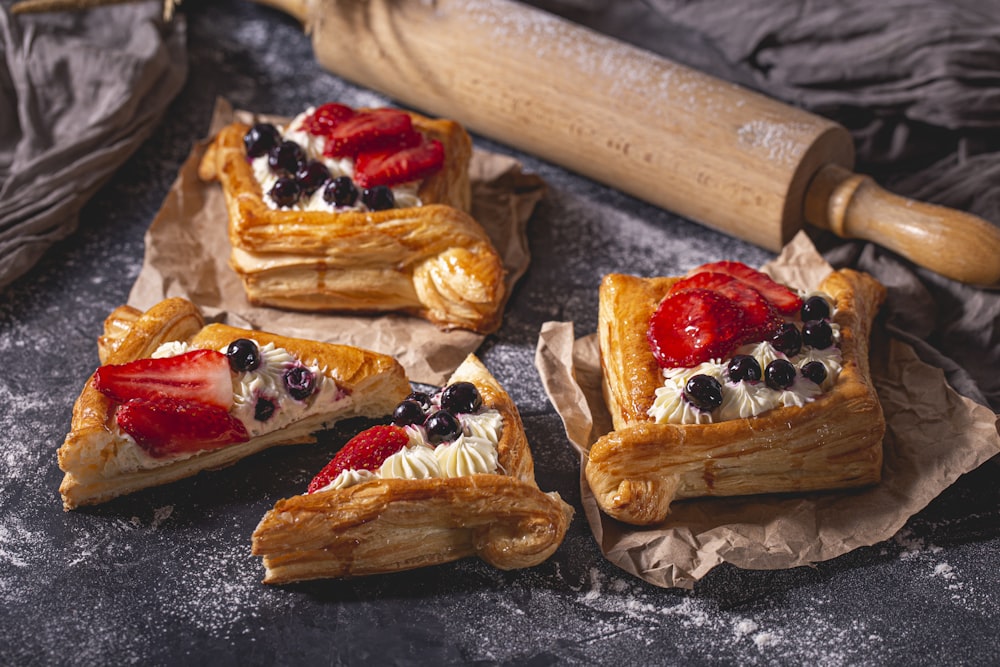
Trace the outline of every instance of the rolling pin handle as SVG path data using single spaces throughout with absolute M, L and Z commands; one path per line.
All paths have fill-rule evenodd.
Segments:
M 898 196 L 883 189 L 869 177 L 856 174 L 837 165 L 829 164 L 821 168 L 810 184 L 806 195 L 804 215 L 808 223 L 831 231 L 843 238 L 872 241 L 920 265 L 953 280 L 973 285 L 994 288 L 1000 286 L 1000 227 L 971 214 Z

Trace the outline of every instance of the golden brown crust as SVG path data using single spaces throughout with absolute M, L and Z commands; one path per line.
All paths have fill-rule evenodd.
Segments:
M 529 567 L 541 563 L 560 546 L 573 511 L 557 494 L 540 492 L 534 480 L 532 459 L 517 410 L 509 396 L 475 356 L 470 355 L 448 382 L 472 381 L 480 390 L 485 406 L 500 411 L 504 425 L 498 449 L 500 473 L 418 480 L 376 479 L 343 489 L 322 491 L 281 500 L 265 515 L 253 535 L 253 554 L 261 556 L 266 570 L 265 583 L 279 584 L 310 579 L 344 577 L 398 571 L 446 562 L 474 555 L 501 569 Z
M 506 296 L 503 262 L 483 228 L 467 214 L 470 204 L 468 169 L 472 142 L 462 127 L 453 121 L 433 120 L 411 113 L 415 128 L 441 141 L 446 150 L 445 168 L 423 181 L 418 194 L 424 205 L 373 212 L 340 212 L 274 210 L 268 207 L 246 157 L 242 137 L 250 126 L 236 122 L 222 129 L 206 151 L 199 168 L 201 179 L 221 181 L 229 213 L 229 236 L 233 249 L 230 264 L 242 279 L 249 299 L 254 304 L 309 311 L 385 312 L 400 311 L 424 318 L 445 329 L 461 327 L 485 334 L 498 329 Z
M 170 298 L 157 304 L 144 313 L 128 306 L 116 309 L 105 321 L 105 333 L 98 339 L 102 364 L 119 364 L 150 356 L 163 342 L 180 341 L 197 348 L 223 349 L 235 338 L 249 337 L 263 344 L 271 342 L 290 351 L 305 362 L 325 369 L 351 400 L 342 402 L 334 412 L 309 414 L 283 428 L 241 443 L 148 467 L 135 466 L 134 445 L 117 436 L 113 424 L 115 408 L 114 403 L 93 387 L 91 375 L 74 406 L 71 429 L 58 453 L 59 466 L 65 473 L 60 489 L 65 509 L 98 503 L 145 488 L 178 480 L 205 470 L 223 467 L 271 446 L 313 441 L 312 433 L 338 420 L 355 416 L 380 417 L 390 413 L 395 405 L 410 392 L 409 382 L 401 365 L 391 357 L 350 346 L 328 344 L 214 324 L 205 326 L 200 311 L 186 299 Z
M 676 278 L 645 279 L 619 275 L 607 276 L 601 284 L 599 330 L 606 401 L 612 413 L 615 430 L 599 439 L 589 452 L 585 475 L 600 507 L 612 517 L 637 525 L 650 525 L 666 518 L 672 500 L 704 496 L 720 496 L 846 488 L 874 483 L 880 479 L 885 422 L 869 373 L 869 339 L 874 318 L 885 295 L 885 288 L 868 275 L 847 269 L 831 273 L 818 287 L 836 300 L 835 322 L 840 325 L 843 368 L 834 387 L 804 407 L 779 407 L 754 418 L 695 425 L 656 424 L 646 413 L 663 378 L 645 340 L 648 319 Z

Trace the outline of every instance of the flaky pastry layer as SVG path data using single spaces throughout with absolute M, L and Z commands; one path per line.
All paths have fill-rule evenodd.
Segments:
M 506 392 L 474 355 L 469 356 L 448 382 L 472 381 L 482 393 L 484 407 L 499 410 L 504 420 L 498 448 L 499 473 L 416 480 L 375 479 L 343 489 L 332 489 L 281 500 L 265 515 L 253 535 L 253 554 L 264 557 L 265 583 L 280 584 L 309 579 L 348 577 L 405 570 L 452 561 L 475 555 L 500 569 L 528 568 L 545 560 L 560 546 L 574 511 L 555 493 L 543 493 L 535 483 L 532 458 L 517 409 Z
M 303 418 L 282 428 L 244 442 L 165 462 L 152 467 L 135 469 L 126 450 L 137 447 L 119 435 L 114 427 L 115 403 L 95 389 L 90 376 L 74 406 L 70 431 L 58 452 L 59 466 L 66 473 L 59 489 L 66 509 L 103 502 L 138 490 L 179 480 L 205 470 L 223 467 L 271 446 L 313 442 L 313 433 L 340 420 L 354 416 L 383 417 L 411 390 L 403 367 L 391 357 L 350 346 L 330 344 L 215 324 L 206 325 L 200 311 L 187 299 L 173 298 L 162 301 L 145 312 L 123 305 L 106 318 L 104 334 L 97 341 L 102 364 L 120 364 L 149 356 L 163 343 L 173 341 L 186 342 L 193 348 L 223 350 L 235 339 L 243 337 L 285 348 L 305 363 L 325 369 L 350 399 L 338 403 L 335 411 L 306 412 Z
M 470 199 L 468 168 L 472 150 L 469 136 L 459 124 L 446 120 L 435 120 L 411 113 L 415 128 L 445 145 L 445 167 L 422 182 L 417 194 L 424 205 L 370 212 L 338 212 L 279 210 L 270 208 L 248 162 L 242 138 L 250 126 L 237 122 L 223 128 L 208 147 L 198 170 L 202 180 L 220 180 L 229 212 L 229 236 L 233 251 L 229 263 L 241 278 L 249 300 L 254 304 L 306 311 L 331 311 L 368 313 L 400 311 L 426 319 L 445 329 L 462 328 L 486 334 L 499 327 L 506 296 L 505 271 L 500 257 L 484 229 L 468 214 Z
M 585 469 L 586 478 L 601 509 L 611 517 L 636 525 L 657 524 L 669 514 L 671 501 L 687 498 L 838 489 L 874 484 L 880 480 L 885 420 L 869 375 L 869 340 L 874 319 L 885 296 L 885 288 L 869 275 L 847 269 L 831 273 L 818 288 L 832 297 L 837 307 L 833 321 L 840 325 L 843 370 L 832 388 L 803 407 L 779 407 L 752 418 L 693 425 L 657 424 L 646 414 L 664 377 L 650 350 L 646 335 L 648 320 L 676 278 L 643 278 L 618 274 L 607 275 L 601 283 L 598 325 L 605 399 L 615 427 L 591 447 Z

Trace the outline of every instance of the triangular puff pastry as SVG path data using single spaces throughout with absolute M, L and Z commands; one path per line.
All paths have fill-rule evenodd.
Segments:
M 444 329 L 461 328 L 488 334 L 499 327 L 506 298 L 505 273 L 502 260 L 482 226 L 469 215 L 470 195 L 468 168 L 473 145 L 466 131 L 454 121 L 427 118 L 407 111 L 416 132 L 443 145 L 444 167 L 421 181 L 414 197 L 388 210 L 305 210 L 270 207 L 247 153 L 243 138 L 252 127 L 236 121 L 222 129 L 210 144 L 199 167 L 200 178 L 220 181 L 229 212 L 229 235 L 232 246 L 230 264 L 242 280 L 250 303 L 302 311 L 371 312 L 405 312 L 428 320 Z
M 71 429 L 58 453 L 59 465 L 66 474 L 59 489 L 66 509 L 102 502 L 140 489 L 175 481 L 208 469 L 223 467 L 271 446 L 314 441 L 313 433 L 339 420 L 355 416 L 384 417 L 411 389 L 403 367 L 391 357 L 351 346 L 323 343 L 215 324 L 206 325 L 200 311 L 186 298 L 169 298 L 143 312 L 128 306 L 119 307 L 106 319 L 104 333 L 99 339 L 99 355 L 103 366 L 87 382 L 74 406 Z M 153 456 L 119 426 L 118 417 L 125 403 L 111 398 L 97 388 L 95 376 L 103 370 L 154 356 L 170 356 L 186 350 L 210 350 L 223 352 L 238 339 L 245 339 L 264 356 L 260 366 L 250 373 L 231 372 L 233 397 L 228 413 L 246 424 L 246 440 L 194 451 Z M 307 368 L 312 385 L 307 396 L 288 397 L 279 372 L 292 366 Z M 185 429 L 179 417 L 166 416 L 164 423 L 180 432 Z M 247 401 L 263 401 L 262 410 Z M 267 377 L 279 377 L 278 382 L 267 383 Z M 236 403 L 244 402 L 241 413 Z
M 497 410 L 503 421 L 496 449 L 498 469 L 495 473 L 419 479 L 374 477 L 345 488 L 330 488 L 281 500 L 264 516 L 252 537 L 252 553 L 262 557 L 266 573 L 264 583 L 280 584 L 309 579 L 346 577 L 398 571 L 447 562 L 474 555 L 503 570 L 535 566 L 549 557 L 561 543 L 574 511 L 555 493 L 543 493 L 535 484 L 532 458 L 517 409 L 507 393 L 476 357 L 470 354 L 447 383 L 472 382 L 479 390 L 484 408 Z
M 803 406 L 777 407 L 753 417 L 706 423 L 684 424 L 658 423 L 648 413 L 664 377 L 651 352 L 646 329 L 650 316 L 678 278 L 643 278 L 618 274 L 606 275 L 600 289 L 599 330 L 605 398 L 613 419 L 614 430 L 600 438 L 590 449 L 584 473 L 600 508 L 611 517 L 636 525 L 652 525 L 667 517 L 672 501 L 688 498 L 837 489 L 867 485 L 880 481 L 885 421 L 869 374 L 869 338 L 872 325 L 886 289 L 869 275 L 845 269 L 831 273 L 817 288 L 830 297 L 835 308 L 832 321 L 838 328 L 842 369 L 832 386 Z

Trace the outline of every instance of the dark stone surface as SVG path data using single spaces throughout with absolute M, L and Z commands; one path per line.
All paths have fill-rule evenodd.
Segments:
M 343 663 L 458 664 L 996 664 L 999 660 L 1000 493 L 993 464 L 963 477 L 888 541 L 809 568 L 767 572 L 718 567 L 692 591 L 662 590 L 631 577 L 604 560 L 580 512 L 577 459 L 537 377 L 532 360 L 539 327 L 546 320 L 574 320 L 581 335 L 595 329 L 599 277 L 610 270 L 669 274 L 705 261 L 733 257 L 756 266 L 772 258 L 768 254 L 524 155 L 525 168 L 541 175 L 551 187 L 528 227 L 534 262 L 510 302 L 503 328 L 481 348 L 481 357 L 518 403 L 534 453 L 540 487 L 558 492 L 579 510 L 564 544 L 550 561 L 528 571 L 500 572 L 474 559 L 390 576 L 273 588 L 259 584 L 264 569 L 249 552 L 249 534 L 276 499 L 299 492 L 350 433 L 351 424 L 323 435 L 319 446 L 273 450 L 224 470 L 67 514 L 61 508 L 55 452 L 65 435 L 82 381 L 98 364 L 94 341 L 108 312 L 125 301 L 141 264 L 143 236 L 192 143 L 205 135 L 216 96 L 226 96 L 236 107 L 288 116 L 315 102 L 339 98 L 354 104 L 389 101 L 319 70 L 298 24 L 278 12 L 245 2 L 185 2 L 189 34 L 190 80 L 160 129 L 85 208 L 78 233 L 50 251 L 38 266 L 0 295 L 0 429 L 4 432 L 0 474 L 0 664 L 339 664 Z M 478 137 L 480 148 L 511 152 Z

